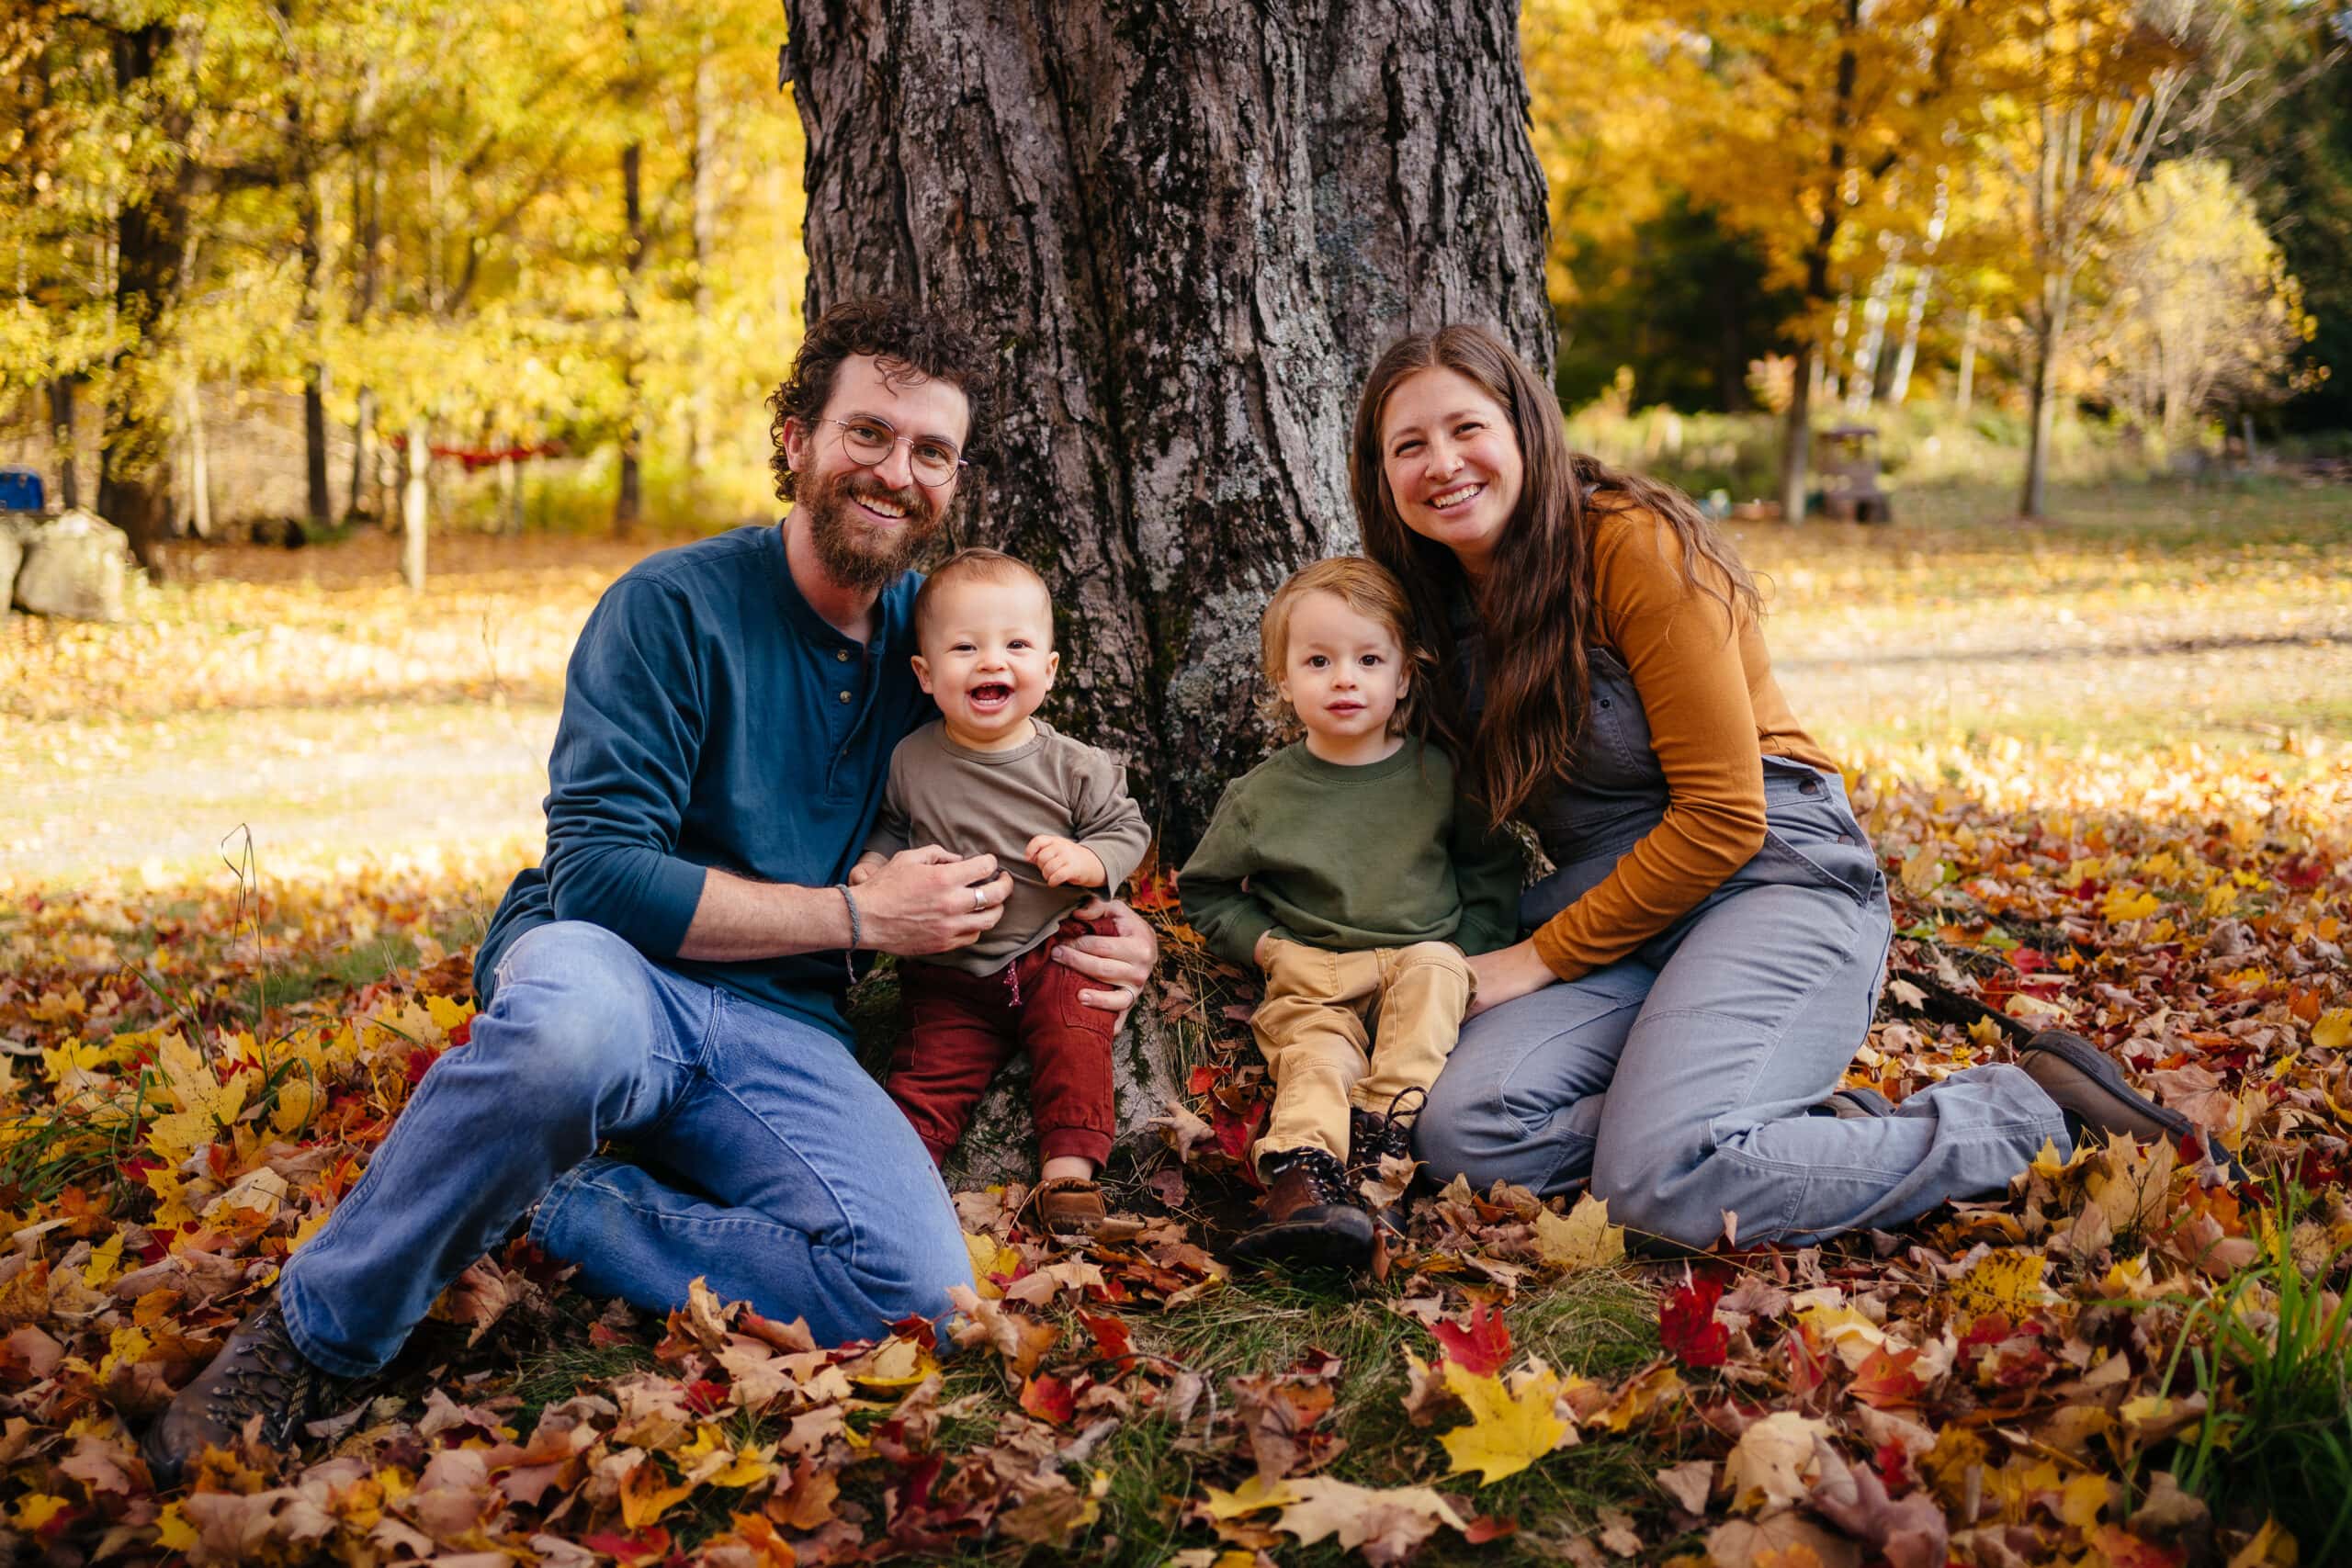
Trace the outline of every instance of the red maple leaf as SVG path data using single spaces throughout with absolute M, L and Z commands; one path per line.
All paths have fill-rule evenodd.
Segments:
M 1728 1327 L 1715 1320 L 1714 1310 L 1725 1289 L 1721 1278 L 1703 1274 L 1691 1277 L 1686 1283 L 1666 1293 L 1661 1303 L 1659 1322 L 1661 1341 L 1668 1351 L 1693 1369 L 1723 1366 L 1728 1356 Z
M 1856 1370 L 1849 1388 L 1856 1399 L 1880 1409 L 1916 1405 L 1925 1386 L 1913 1368 L 1923 1353 L 1918 1348 L 1906 1348 L 1891 1354 L 1883 1347 L 1874 1348 Z
M 1075 1416 L 1075 1394 L 1072 1387 L 1067 1381 L 1048 1375 L 1031 1376 L 1023 1384 L 1019 1401 L 1021 1407 L 1033 1415 L 1058 1425 L 1069 1423 Z
M 613 1532 L 593 1534 L 582 1538 L 581 1544 L 589 1550 L 614 1558 L 627 1568 L 662 1558 L 668 1553 L 671 1544 L 670 1533 L 657 1526 L 633 1537 Z
M 1442 1320 L 1432 1325 L 1430 1331 L 1443 1348 L 1445 1358 L 1476 1377 L 1499 1372 L 1509 1359 L 1512 1341 L 1501 1313 L 1482 1301 L 1475 1305 L 1467 1326 Z
M 1077 1314 L 1094 1340 L 1098 1351 L 1103 1358 L 1118 1361 L 1120 1371 L 1127 1370 L 1132 1354 L 1130 1332 L 1125 1323 L 1115 1316 L 1092 1314 L 1080 1311 Z

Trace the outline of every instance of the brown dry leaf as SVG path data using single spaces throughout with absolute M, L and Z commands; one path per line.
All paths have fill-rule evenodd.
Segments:
M 1749 1426 L 1741 1435 L 1724 1465 L 1724 1484 L 1736 1512 L 1781 1509 L 1805 1498 L 1822 1472 L 1815 1450 L 1828 1446 L 1832 1431 L 1826 1421 L 1801 1416 L 1792 1411 L 1774 1411 Z
M 1702 1516 L 1705 1514 L 1713 1482 L 1714 1465 L 1709 1461 L 1695 1460 L 1655 1472 L 1655 1480 L 1687 1513 Z
M 1404 1487 L 1385 1490 L 1358 1486 L 1327 1477 L 1307 1477 L 1290 1480 L 1284 1486 L 1297 1500 L 1283 1507 L 1275 1526 L 1309 1545 L 1334 1535 L 1341 1547 L 1360 1551 L 1368 1562 L 1379 1566 L 1404 1562 L 1442 1524 L 1461 1532 L 1468 1528 L 1464 1520 L 1443 1497 L 1427 1487 Z

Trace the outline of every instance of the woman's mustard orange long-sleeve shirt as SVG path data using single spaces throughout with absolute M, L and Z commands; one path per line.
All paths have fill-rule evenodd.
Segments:
M 1598 637 L 1623 660 L 1640 696 L 1669 798 L 1663 819 L 1622 858 L 1609 876 L 1535 931 L 1532 940 L 1544 964 L 1563 979 L 1573 979 L 1627 955 L 1695 907 L 1762 847 L 1766 822 L 1761 756 L 1784 756 L 1835 773 L 1837 766 L 1799 725 L 1777 682 L 1756 617 L 1734 596 L 1731 605 L 1684 581 L 1679 544 L 1667 525 L 1645 509 L 1600 519 L 1595 525 L 1593 571 Z M 1702 581 L 1724 586 L 1719 570 L 1702 558 L 1696 563 Z

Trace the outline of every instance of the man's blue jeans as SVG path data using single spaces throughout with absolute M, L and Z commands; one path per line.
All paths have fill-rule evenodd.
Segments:
M 950 1284 L 970 1284 L 968 1256 L 944 1186 L 911 1126 L 836 1036 L 662 969 L 613 932 L 582 922 L 557 922 L 526 933 L 502 962 L 491 1008 L 475 1019 L 469 1043 L 447 1053 L 426 1075 L 360 1181 L 283 1273 L 279 1302 L 297 1347 L 317 1365 L 341 1376 L 370 1372 L 390 1360 L 446 1285 L 501 1239 L 534 1201 L 531 1239 L 552 1258 L 579 1265 L 578 1287 L 660 1312 L 684 1303 L 693 1278 L 780 1321 L 801 1316 L 823 1344 L 873 1336 L 906 1314 L 943 1314 Z M 595 1153 L 607 1137 L 628 1143 L 630 1163 Z

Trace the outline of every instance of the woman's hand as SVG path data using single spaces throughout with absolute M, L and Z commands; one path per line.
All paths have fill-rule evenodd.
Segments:
M 1072 912 L 1080 919 L 1112 919 L 1119 928 L 1115 934 L 1091 934 L 1057 943 L 1050 956 L 1097 983 L 1097 987 L 1078 992 L 1081 1003 L 1116 1014 L 1120 1023 L 1152 975 L 1158 950 L 1157 936 L 1148 924 L 1123 901 L 1088 900 Z
M 1466 959 L 1476 981 L 1476 991 L 1466 1015 L 1473 1016 L 1540 989 L 1555 982 L 1557 977 L 1540 957 L 1532 940 Z

